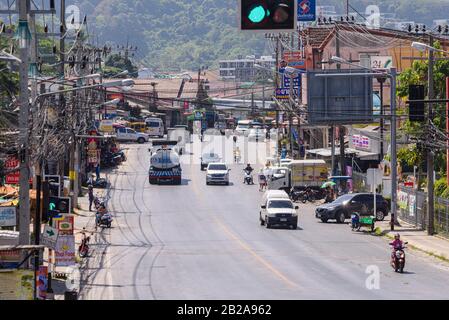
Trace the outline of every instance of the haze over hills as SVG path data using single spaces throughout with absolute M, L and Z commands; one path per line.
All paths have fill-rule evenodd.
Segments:
M 191 0 L 187 1 L 175 0 L 80 0 L 67 2 L 77 5 L 81 10 L 82 15 L 88 15 L 90 31 L 95 33 L 101 43 L 106 42 L 113 44 L 126 45 L 127 39 L 131 45 L 140 47 L 134 58 L 148 67 L 161 70 L 182 69 L 194 70 L 201 66 L 211 66 L 216 65 L 218 60 L 224 58 L 233 58 L 239 55 L 271 53 L 263 34 L 252 35 L 239 33 L 238 28 L 237 10 L 238 0 Z M 434 18 L 438 17 L 442 19 L 449 18 L 449 0 L 352 0 L 349 4 L 363 14 L 367 6 L 371 4 L 378 4 L 382 13 L 395 12 L 398 18 L 424 23 L 431 25 Z M 345 1 L 339 0 L 318 0 L 318 5 L 334 5 L 337 12 L 341 13 L 345 12 Z

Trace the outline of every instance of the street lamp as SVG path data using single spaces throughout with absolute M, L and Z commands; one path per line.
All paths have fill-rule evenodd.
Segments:
M 425 43 L 417 42 L 413 42 L 411 46 L 413 48 L 421 52 L 424 52 L 428 50 L 431 51 L 435 52 L 439 52 L 447 54 L 449 54 L 449 52 L 447 51 L 442 50 L 426 44 Z

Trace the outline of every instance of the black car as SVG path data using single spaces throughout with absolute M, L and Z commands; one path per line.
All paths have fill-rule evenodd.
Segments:
M 351 218 L 351 214 L 355 212 L 359 213 L 362 216 L 369 216 L 373 215 L 374 207 L 374 195 L 367 193 L 359 193 L 357 194 L 347 194 L 340 197 L 333 202 L 319 206 L 316 210 L 316 217 L 325 223 L 329 220 L 334 219 L 339 223 L 344 223 L 345 220 Z M 389 210 L 389 203 L 380 195 L 376 195 L 376 212 L 375 216 L 377 221 L 383 221 L 388 214 Z

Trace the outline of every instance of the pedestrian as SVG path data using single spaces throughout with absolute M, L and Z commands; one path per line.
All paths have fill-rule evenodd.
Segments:
M 264 173 L 264 170 L 262 169 L 261 168 L 258 176 L 259 184 L 259 190 L 260 192 L 266 189 L 267 179 Z
M 92 209 L 92 205 L 94 201 L 93 186 L 92 184 L 89 184 L 88 187 L 89 206 L 89 210 L 91 213 Z

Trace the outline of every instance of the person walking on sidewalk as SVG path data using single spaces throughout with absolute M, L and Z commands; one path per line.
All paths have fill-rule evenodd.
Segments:
M 91 184 L 89 184 L 88 189 L 89 205 L 89 210 L 91 213 L 92 209 L 92 205 L 94 201 L 93 185 Z

